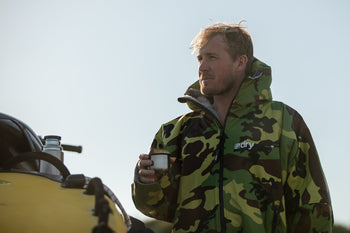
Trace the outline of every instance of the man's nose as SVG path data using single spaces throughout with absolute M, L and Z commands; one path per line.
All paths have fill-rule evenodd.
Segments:
M 201 72 L 206 71 L 208 71 L 209 67 L 206 61 L 203 59 L 199 64 L 198 70 Z

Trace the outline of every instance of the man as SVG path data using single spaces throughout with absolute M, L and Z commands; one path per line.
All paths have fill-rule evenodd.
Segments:
M 147 154 L 141 154 L 135 173 L 133 188 L 133 199 L 137 208 L 147 216 L 173 223 L 173 232 L 248 232 L 252 233 L 271 232 L 331 232 L 333 217 L 328 188 L 312 138 L 306 125 L 301 116 L 292 108 L 280 102 L 272 101 L 270 88 L 271 80 L 271 71 L 270 67 L 253 57 L 253 48 L 250 36 L 240 25 L 214 24 L 200 32 L 192 42 L 192 48 L 197 54 L 199 65 L 199 81 L 191 86 L 178 101 L 188 104 L 193 111 L 162 125 L 155 137 L 150 149 L 166 149 L 171 155 L 171 164 L 168 174 L 158 179 L 153 170 L 149 169 L 152 163 Z

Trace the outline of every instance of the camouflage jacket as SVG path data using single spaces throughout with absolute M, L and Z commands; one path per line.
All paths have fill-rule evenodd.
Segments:
M 176 159 L 169 171 L 159 182 L 147 185 L 139 182 L 136 171 L 133 187 L 133 199 L 136 207 L 147 216 L 173 223 L 173 232 L 243 232 L 247 233 L 280 232 L 331 232 L 333 216 L 328 189 L 315 146 L 309 131 L 301 116 L 293 109 L 280 102 L 272 101 L 270 88 L 271 80 L 271 67 L 255 59 L 250 75 L 243 82 L 227 115 L 225 125 L 220 124 L 207 98 L 199 94 L 197 81 L 178 101 L 186 102 L 193 111 L 162 125 L 152 144 L 151 148 L 164 148 Z

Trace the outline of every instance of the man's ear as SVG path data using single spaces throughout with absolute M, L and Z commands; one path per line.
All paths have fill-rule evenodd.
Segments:
M 239 69 L 245 71 L 247 65 L 248 59 L 246 55 L 240 55 L 237 59 L 238 61 L 238 65 Z

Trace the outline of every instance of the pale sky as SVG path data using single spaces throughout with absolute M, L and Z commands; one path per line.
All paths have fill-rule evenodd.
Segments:
M 154 135 L 162 124 L 188 111 L 187 106 L 177 102 L 177 97 L 181 96 L 187 87 L 197 79 L 197 60 L 189 49 L 190 42 L 201 28 L 217 22 L 239 23 L 242 19 L 253 39 L 255 56 L 272 67 L 272 97 L 291 106 L 301 114 L 311 130 L 330 189 L 336 222 L 350 226 L 349 201 L 350 186 L 348 181 L 350 154 L 347 148 L 350 128 L 348 118 L 350 114 L 348 91 L 350 84 L 348 61 L 350 34 L 350 1 L 338 0 L 262 1 L 258 0 L 242 1 L 175 0 L 171 1 L 159 0 L 140 1 L 44 0 L 0 0 L 0 112 L 9 114 L 25 122 L 39 135 L 55 134 L 62 136 L 62 143 L 83 145 L 83 154 L 65 153 L 65 163 L 72 173 L 82 173 L 90 177 L 98 176 L 112 189 L 129 214 L 142 220 L 148 219 L 135 209 L 131 197 L 131 185 L 133 178 L 133 171 L 140 153 L 147 152 Z

